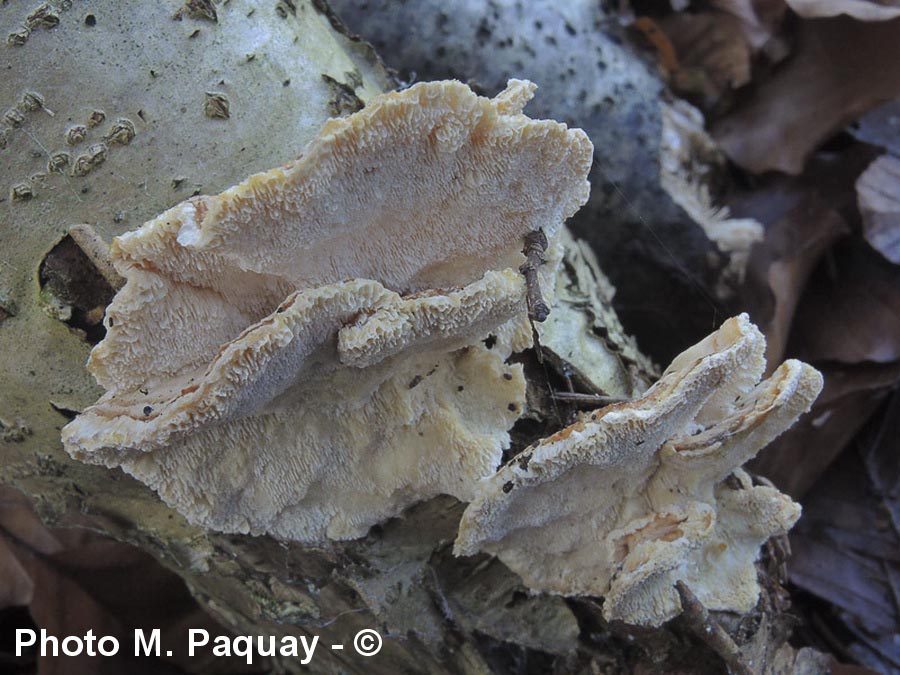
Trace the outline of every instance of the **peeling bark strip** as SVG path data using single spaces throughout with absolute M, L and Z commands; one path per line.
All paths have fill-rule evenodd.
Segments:
M 204 114 L 209 118 L 214 119 L 226 119 L 230 118 L 230 102 L 225 94 L 218 92 L 206 92 L 203 107 Z
M 185 14 L 196 19 L 205 19 L 214 23 L 218 22 L 217 12 L 212 0 L 186 0 L 183 6 L 179 8 L 173 16 L 173 20 L 182 20 Z
M 538 274 L 538 270 L 546 261 L 543 254 L 547 251 L 548 239 L 541 228 L 526 235 L 523 253 L 526 257 L 526 262 L 521 265 L 519 269 L 526 279 L 526 298 L 529 318 L 533 321 L 544 322 L 549 315 L 550 309 L 542 296 Z

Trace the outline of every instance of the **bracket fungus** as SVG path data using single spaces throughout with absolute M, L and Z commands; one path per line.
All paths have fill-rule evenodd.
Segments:
M 430 82 L 376 98 L 359 113 L 329 121 L 296 161 L 250 178 L 217 196 L 191 198 L 113 242 L 110 256 L 126 283 L 106 311 L 107 336 L 92 352 L 88 367 L 107 393 L 62 430 L 66 450 L 79 460 L 121 468 L 146 483 L 194 523 L 222 531 L 260 533 L 305 542 L 353 538 L 412 503 L 444 492 L 469 501 L 480 478 L 495 471 L 526 396 L 521 366 L 505 363 L 510 353 L 529 344 L 522 249 L 525 236 L 542 228 L 549 241 L 551 264 L 562 225 L 587 199 L 592 146 L 585 134 L 556 122 L 529 119 L 521 112 L 536 87 L 514 79 L 494 100 L 480 97 L 458 81 Z M 493 350 L 480 342 L 490 334 L 498 336 Z M 552 280 L 553 263 L 540 272 Z
M 658 626 L 681 611 L 675 582 L 684 582 L 708 608 L 745 613 L 754 607 L 759 591 L 754 564 L 761 546 L 769 537 L 786 532 L 798 520 L 801 507 L 772 487 L 756 485 L 740 467 L 808 410 L 823 385 L 820 373 L 800 361 L 787 361 L 763 382 L 765 339 L 745 315 L 727 320 L 720 329 L 676 358 L 658 382 L 639 399 L 603 408 L 522 452 L 484 482 L 465 512 L 454 551 L 460 556 L 485 551 L 496 555 L 534 590 L 559 594 L 605 596 L 604 616 L 635 624 Z

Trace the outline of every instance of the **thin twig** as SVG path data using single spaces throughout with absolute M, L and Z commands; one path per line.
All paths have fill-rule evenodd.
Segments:
M 561 392 L 555 391 L 550 394 L 557 400 L 583 405 L 587 407 L 598 406 L 604 406 L 612 404 L 626 402 L 628 399 L 618 397 L 606 396 L 595 394 L 572 392 Z
M 519 271 L 524 275 L 526 284 L 526 299 L 529 318 L 533 321 L 542 322 L 549 316 L 550 308 L 543 299 L 538 278 L 538 270 L 545 262 L 543 255 L 548 246 L 548 241 L 543 231 L 539 229 L 527 234 L 524 239 L 525 243 L 523 251 L 527 261 L 520 266 Z
M 715 620 L 711 618 L 707 609 L 684 582 L 679 580 L 674 584 L 680 597 L 683 610 L 683 617 L 691 631 L 702 641 L 724 660 L 731 673 L 739 675 L 754 675 L 754 671 L 748 666 L 741 655 L 739 648 L 732 638 Z

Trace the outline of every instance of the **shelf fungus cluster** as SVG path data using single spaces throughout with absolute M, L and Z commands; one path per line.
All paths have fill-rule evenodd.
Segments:
M 759 595 L 753 563 L 764 540 L 789 528 L 799 516 L 799 506 L 773 488 L 754 484 L 740 466 L 808 409 L 822 385 L 817 371 L 790 360 L 763 382 L 765 339 L 743 315 L 679 356 L 642 398 L 604 408 L 526 450 L 497 471 L 511 428 L 525 406 L 525 374 L 508 357 L 532 343 L 530 319 L 541 320 L 551 305 L 563 224 L 586 200 L 593 147 L 583 132 L 522 114 L 535 85 L 514 79 L 496 98 L 484 99 L 459 82 L 430 82 L 377 98 L 360 112 L 327 123 L 297 161 L 255 176 L 217 196 L 191 198 L 112 243 L 109 254 L 124 283 L 105 313 L 106 337 L 93 349 L 88 366 L 106 393 L 62 430 L 65 447 L 77 459 L 122 469 L 149 485 L 192 522 L 221 531 L 263 534 L 309 543 L 355 538 L 417 501 L 446 493 L 468 502 L 456 544 L 456 553 L 493 552 L 536 591 L 604 596 L 606 617 L 655 626 L 679 612 L 676 581 L 685 582 L 708 608 L 745 612 Z
M 808 410 L 823 385 L 819 372 L 799 361 L 787 361 L 763 382 L 765 340 L 745 315 L 729 320 L 717 331 L 676 358 L 657 383 L 639 399 L 606 407 L 520 453 L 484 483 L 464 514 L 455 548 L 457 555 L 485 551 L 497 555 L 534 590 L 559 594 L 603 596 L 605 617 L 635 624 L 659 625 L 681 611 L 675 582 L 684 582 L 707 608 L 745 613 L 755 606 L 759 591 L 754 564 L 762 544 L 771 536 L 784 533 L 799 519 L 800 507 L 774 488 L 754 483 L 740 467 Z
M 427 82 L 376 99 L 359 113 L 329 121 L 296 162 L 252 177 L 217 196 L 192 198 L 112 243 L 111 258 L 126 282 L 107 310 L 105 339 L 93 350 L 88 367 L 107 393 L 62 430 L 65 447 L 77 459 L 123 469 L 149 485 L 191 521 L 220 531 L 261 533 L 306 543 L 357 537 L 410 504 L 443 492 L 470 501 L 481 478 L 495 472 L 526 398 L 522 366 L 507 364 L 507 356 L 530 343 L 522 251 L 527 235 L 542 229 L 548 241 L 548 263 L 538 272 L 551 290 L 561 224 L 587 200 L 592 147 L 584 132 L 521 114 L 535 87 L 531 83 L 513 80 L 495 99 L 481 98 L 460 82 Z

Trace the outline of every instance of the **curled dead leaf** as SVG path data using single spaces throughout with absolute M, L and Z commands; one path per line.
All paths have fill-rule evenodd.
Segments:
M 858 179 L 856 185 L 859 209 L 862 216 L 864 236 L 872 247 L 893 263 L 900 264 L 900 158 L 887 154 L 875 160 Z
M 37 656 L 37 675 L 116 675 L 125 672 L 141 675 L 175 675 L 200 672 L 258 673 L 264 670 L 263 665 L 247 666 L 241 658 L 214 656 L 210 648 L 188 656 L 185 638 L 188 628 L 204 628 L 212 635 L 228 634 L 192 597 L 182 581 L 148 554 L 134 547 L 105 538 L 83 527 L 49 528 L 36 515 L 29 500 L 12 488 L 0 485 L 0 610 L 10 606 L 26 606 L 36 626 L 55 636 L 83 635 L 90 629 L 95 636 L 110 635 L 118 639 L 122 648 L 115 656 Z M 136 657 L 131 649 L 136 628 L 143 628 L 148 636 L 152 628 L 161 628 L 161 642 L 173 655 L 158 657 Z M 82 515 L 68 517 L 74 524 L 90 524 Z
M 828 265 L 819 267 L 811 277 L 807 289 L 797 306 L 788 350 L 790 354 L 812 362 L 836 362 L 844 364 L 869 363 L 890 363 L 900 360 L 900 267 L 891 264 L 857 238 L 835 248 L 830 256 Z
M 881 147 L 896 156 L 900 156 L 900 99 L 895 99 L 875 108 L 861 117 L 850 127 L 849 132 L 857 139 L 867 143 Z
M 805 288 L 808 279 L 823 254 L 839 239 L 850 232 L 841 216 L 820 202 L 814 201 L 799 204 L 767 228 L 764 242 L 753 249 L 749 260 L 745 290 L 745 301 L 750 305 L 753 316 L 759 322 L 767 338 L 768 346 L 767 358 L 769 371 L 784 358 L 796 307 Z
M 896 391 L 853 442 L 851 451 L 843 453 L 805 498 L 803 518 L 791 536 L 793 555 L 789 566 L 790 578 L 795 584 L 838 608 L 840 612 L 823 612 L 818 623 L 831 626 L 822 630 L 839 631 L 846 635 L 843 641 L 854 658 L 880 672 L 893 672 L 898 663 L 897 627 L 900 623 L 900 604 L 897 597 L 900 567 L 900 473 L 897 460 L 900 449 L 900 395 Z
M 783 55 L 786 49 L 776 37 L 786 12 L 787 7 L 783 0 L 712 0 L 711 4 L 718 9 L 728 13 L 740 19 L 743 32 L 748 43 L 752 46 L 754 51 L 764 50 L 772 56 Z
M 863 21 L 886 21 L 900 17 L 900 3 L 895 0 L 888 0 L 880 2 L 875 2 L 871 0 L 786 0 L 788 5 L 800 16 L 808 18 L 821 18 L 845 15 Z
M 802 498 L 818 480 L 875 412 L 893 387 L 900 383 L 900 362 L 882 365 L 871 364 L 852 366 L 822 366 L 824 389 L 809 414 L 802 418 L 797 424 L 760 453 L 749 465 L 752 470 L 771 479 L 773 483 L 796 499 Z
M 740 19 L 726 12 L 704 12 L 695 14 L 687 13 L 674 13 L 659 22 L 673 46 L 677 57 L 678 68 L 672 73 L 672 84 L 677 92 L 707 109 L 714 107 L 726 93 L 748 83 L 751 76 L 751 48 L 744 35 Z
M 874 106 L 897 95 L 900 90 L 900 20 L 871 23 L 862 23 L 846 17 L 800 22 L 794 55 L 778 69 L 769 80 L 762 82 L 747 102 L 715 123 L 711 133 L 730 159 L 749 171 L 759 173 L 775 170 L 793 174 L 801 172 L 809 156 L 824 140 Z

